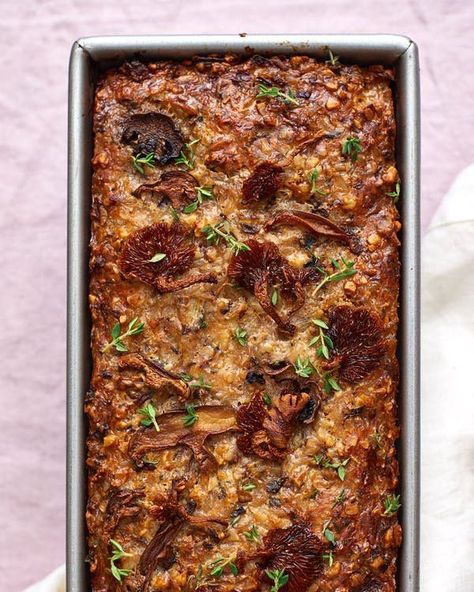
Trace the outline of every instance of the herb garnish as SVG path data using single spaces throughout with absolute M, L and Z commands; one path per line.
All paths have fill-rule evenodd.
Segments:
M 336 391 L 340 391 L 341 387 L 340 386 L 336 380 L 329 372 L 325 372 L 322 376 L 323 384 L 323 389 L 326 394 L 331 394 L 331 392 Z
M 271 302 L 273 306 L 276 306 L 279 296 L 278 291 L 275 287 L 272 291 L 271 298 Z
M 242 489 L 245 491 L 253 491 L 256 487 L 256 485 L 254 483 L 250 482 L 243 485 L 242 484 Z
M 315 370 L 315 368 L 309 358 L 304 359 L 298 356 L 294 364 L 293 363 L 294 369 L 296 374 L 304 378 L 307 378 L 311 376 Z
M 270 407 L 272 406 L 272 401 L 270 396 L 268 393 L 264 393 L 262 397 L 263 400 L 266 406 Z
M 393 198 L 393 203 L 395 204 L 399 201 L 401 188 L 401 184 L 398 182 L 397 181 L 395 188 L 395 190 L 391 192 L 387 192 L 386 195 Z
M 340 462 L 338 461 L 331 461 L 327 459 L 321 464 L 325 468 L 331 468 L 336 470 L 339 478 L 342 481 L 344 481 L 346 473 L 346 469 L 345 468 L 349 462 L 351 458 L 348 458 Z
M 333 54 L 330 48 L 328 48 L 329 58 L 325 63 L 328 64 L 332 65 L 334 67 L 340 67 L 339 56 Z
M 226 558 L 220 557 L 209 564 L 209 567 L 212 568 L 210 575 L 215 577 L 219 577 L 223 574 L 226 567 L 228 567 L 230 571 L 234 576 L 238 575 L 238 569 L 234 562 L 232 558 L 228 557 Z
M 342 504 L 345 500 L 346 496 L 346 490 L 343 488 L 342 488 L 339 493 L 336 497 L 334 502 L 333 504 L 333 508 L 337 506 L 338 504 Z
M 311 187 L 310 191 L 311 195 L 318 194 L 322 196 L 326 196 L 326 193 L 317 187 L 316 184 L 318 180 L 320 174 L 317 168 L 313 168 L 308 178 L 309 182 L 311 183 Z
M 289 575 L 285 573 L 284 568 L 280 570 L 266 570 L 265 572 L 268 578 L 274 582 L 271 588 L 270 592 L 278 592 L 282 587 L 286 585 L 289 579 Z
M 179 219 L 179 215 L 176 209 L 172 206 L 171 207 L 171 216 L 174 221 L 178 222 L 180 218 Z
M 139 409 L 139 413 L 145 417 L 141 421 L 141 425 L 148 427 L 152 424 L 155 428 L 158 433 L 160 430 L 159 426 L 156 420 L 156 410 L 152 403 L 148 402 L 143 408 Z
M 175 159 L 175 164 L 181 164 L 185 166 L 189 170 L 194 168 L 195 161 L 196 157 L 194 153 L 193 146 L 201 140 L 197 139 L 189 143 L 185 144 L 185 148 L 180 152 L 179 156 Z
M 336 544 L 336 541 L 334 533 L 329 529 L 330 520 L 329 520 L 324 523 L 322 531 L 327 541 L 334 545 Z
M 122 582 L 122 578 L 128 576 L 132 570 L 128 569 L 120 568 L 115 565 L 115 562 L 124 557 L 130 557 L 133 555 L 125 552 L 123 548 L 118 542 L 113 539 L 109 539 L 109 543 L 113 548 L 113 553 L 110 559 L 110 564 L 111 572 L 114 578 L 120 582 Z
M 213 190 L 214 188 L 210 187 L 201 186 L 196 188 L 197 193 L 196 200 L 190 203 L 185 207 L 183 211 L 185 214 L 189 214 L 195 212 L 200 205 L 205 201 L 209 201 L 214 199 Z
M 384 515 L 391 516 L 397 513 L 401 506 L 400 499 L 400 495 L 392 495 L 388 494 L 384 501 L 384 506 L 385 508 Z
M 319 267 L 317 268 L 324 276 L 322 281 L 318 284 L 313 292 L 314 296 L 327 282 L 335 282 L 352 276 L 356 274 L 357 270 L 354 268 L 355 262 L 351 261 L 346 261 L 341 255 L 340 259 L 340 263 L 336 258 L 331 260 L 332 264 L 336 271 L 332 274 L 328 274 L 325 270 Z
M 248 341 L 248 335 L 247 331 L 239 327 L 235 329 L 234 337 L 238 343 L 242 346 L 246 346 Z
M 154 160 L 155 156 L 154 152 L 150 152 L 145 155 L 141 153 L 137 154 L 137 156 L 132 156 L 132 163 L 134 168 L 141 174 L 145 174 L 144 167 L 145 166 L 149 167 L 154 169 L 155 167 Z
M 322 555 L 323 561 L 327 562 L 328 566 L 331 568 L 334 562 L 333 552 L 331 549 L 329 552 L 325 553 Z
M 260 538 L 260 535 L 256 526 L 254 524 L 251 529 L 244 533 L 245 538 L 249 541 L 252 542 L 258 542 Z
M 163 253 L 156 253 L 152 258 L 148 260 L 148 262 L 155 263 L 156 263 L 161 261 L 167 257 L 167 255 Z
M 258 86 L 259 92 L 256 97 L 257 99 L 262 98 L 277 98 L 282 99 L 285 103 L 290 104 L 298 105 L 299 104 L 293 92 L 289 89 L 287 93 L 282 92 L 278 87 L 272 86 L 270 87 L 264 84 L 259 84 Z
M 127 352 L 128 350 L 122 340 L 127 337 L 138 334 L 142 333 L 144 327 L 144 323 L 138 321 L 138 317 L 131 320 L 126 331 L 121 334 L 121 327 L 120 322 L 117 322 L 112 329 L 111 333 L 112 339 L 102 350 L 102 354 L 107 351 L 112 347 L 115 347 L 116 350 L 120 352 Z
M 186 373 L 179 373 L 179 377 L 186 382 L 189 383 L 190 388 L 212 390 L 212 385 L 205 380 L 202 374 L 196 380 L 190 375 Z
M 226 243 L 227 245 L 235 255 L 243 251 L 248 251 L 251 249 L 245 243 L 239 242 L 231 232 L 225 230 L 225 222 L 221 222 L 216 225 L 206 225 L 201 230 L 210 244 L 219 244 L 221 237 Z
M 194 405 L 190 404 L 186 406 L 186 414 L 183 419 L 184 428 L 185 427 L 190 427 L 194 425 L 198 420 L 198 417 L 196 413 Z
M 342 144 L 342 154 L 350 157 L 352 162 L 356 162 L 358 158 L 359 153 L 361 153 L 362 149 L 361 144 L 359 138 L 353 136 L 349 136 Z
M 312 321 L 319 329 L 319 334 L 310 340 L 311 341 L 307 344 L 311 347 L 317 345 L 318 347 L 316 352 L 319 357 L 323 357 L 329 360 L 330 356 L 329 349 L 333 349 L 334 346 L 331 338 L 324 333 L 324 330 L 328 330 L 328 327 L 326 323 L 319 319 L 313 319 Z

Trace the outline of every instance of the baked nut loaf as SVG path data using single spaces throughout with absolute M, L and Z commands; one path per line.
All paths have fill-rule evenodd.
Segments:
M 85 405 L 89 421 L 87 518 L 91 579 L 93 591 L 177 591 L 390 592 L 396 590 L 396 560 L 402 532 L 397 520 L 397 399 L 398 369 L 396 345 L 399 272 L 396 199 L 400 189 L 394 154 L 395 125 L 391 68 L 344 66 L 334 58 L 325 63 L 306 56 L 241 58 L 228 55 L 199 57 L 186 61 L 132 62 L 104 73 L 98 82 L 95 96 L 90 268 L 93 374 Z

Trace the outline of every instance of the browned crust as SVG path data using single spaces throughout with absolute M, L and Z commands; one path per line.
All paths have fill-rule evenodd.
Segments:
M 137 63 L 106 72 L 99 80 L 95 96 L 90 301 L 92 325 L 93 376 L 85 407 L 89 420 L 87 467 L 89 488 L 87 519 L 92 588 L 95 592 L 152 590 L 167 591 L 218 589 L 222 592 L 268 590 L 271 584 L 253 557 L 264 557 L 271 532 L 291 533 L 292 525 L 303 519 L 314 547 L 334 557 L 321 563 L 304 585 L 311 591 L 393 592 L 396 588 L 396 557 L 401 535 L 396 516 L 384 515 L 384 497 L 397 491 L 398 473 L 395 445 L 398 434 L 396 392 L 398 381 L 396 342 L 399 270 L 397 231 L 400 226 L 396 208 L 388 194 L 398 180 L 394 151 L 395 122 L 391 84 L 393 72 L 382 67 L 330 66 L 305 56 L 239 59 L 222 57 L 177 62 Z M 122 272 L 119 259 L 129 235 L 149 225 L 175 223 L 167 194 L 138 189 L 182 168 L 171 160 L 139 174 L 132 166 L 133 147 L 120 140 L 131 114 L 152 112 L 168 115 L 186 143 L 199 139 L 194 145 L 196 186 L 212 187 L 215 199 L 206 201 L 190 214 L 177 212 L 196 250 L 185 272 L 190 276 L 215 278 L 216 284 L 175 283 L 182 288 L 167 294 Z M 284 393 L 314 393 L 318 404 L 291 423 L 276 461 L 238 448 L 236 430 L 216 431 L 206 441 L 205 451 L 214 462 L 203 470 L 189 446 L 160 447 L 137 466 L 129 447 L 142 429 L 153 440 L 155 427 L 142 427 L 139 409 L 151 401 L 160 415 L 182 410 L 184 405 L 238 407 L 249 402 L 259 392 L 267 392 L 272 400 Z M 226 275 L 233 254 L 224 242 L 208 245 L 200 228 L 224 221 L 241 242 L 252 232 L 257 240 L 275 242 L 282 256 L 303 275 L 318 267 L 332 273 L 331 260 L 341 257 L 354 262 L 357 274 L 314 291 L 319 280 L 302 284 L 305 305 L 296 310 L 281 297 L 275 306 L 280 318 L 290 317 L 294 334 L 283 333 L 262 308 L 252 292 L 235 286 Z M 290 367 L 282 375 L 259 372 L 269 364 L 309 356 L 320 369 L 336 377 L 346 351 L 342 349 L 328 361 L 320 360 L 308 343 L 318 332 L 311 319 L 331 320 L 331 311 L 340 305 L 369 310 L 380 333 L 381 355 L 370 355 L 369 372 L 341 373 L 340 391 L 325 392 L 322 378 L 313 372 L 310 385 Z M 190 515 L 226 522 L 228 527 L 198 529 L 183 521 L 147 582 L 138 568 L 141 555 L 163 526 L 152 511 L 158 500 L 168 495 L 176 479 L 185 479 L 179 502 Z M 244 183 L 261 163 L 271 163 L 280 170 L 278 180 L 262 199 L 243 200 Z M 135 316 L 145 323 L 143 332 L 124 340 L 135 363 L 123 361 L 124 354 L 105 346 L 117 321 L 124 330 Z M 311 212 L 320 216 L 318 232 L 301 223 L 272 226 L 272 216 L 283 211 Z M 110 572 L 111 537 L 132 555 L 116 561 L 119 567 L 131 570 L 120 584 Z M 278 98 L 256 99 L 260 83 L 295 93 L 297 107 Z M 219 578 L 210 576 L 209 563 L 220 556 L 233 558 L 240 571 L 236 576 L 227 568 Z M 355 162 L 342 154 L 341 143 L 350 136 L 359 138 L 363 150 Z M 182 379 L 182 372 L 212 384 L 212 389 Z M 237 327 L 247 331 L 248 345 L 241 345 L 234 337 Z M 312 194 L 308 174 L 318 167 L 317 192 Z M 347 459 L 344 482 L 332 466 Z M 252 542 L 243 535 L 256 525 L 261 539 Z M 333 546 L 322 533 L 326 524 L 336 537 Z M 191 184 L 182 204 L 193 199 Z

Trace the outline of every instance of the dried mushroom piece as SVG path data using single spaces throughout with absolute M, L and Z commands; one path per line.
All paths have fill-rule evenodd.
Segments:
M 134 114 L 130 116 L 125 125 L 121 140 L 123 143 L 132 145 L 135 155 L 142 154 L 154 154 L 154 159 L 160 164 L 166 164 L 171 160 L 178 157 L 184 145 L 184 141 L 181 134 L 170 117 L 164 114 L 156 112 Z
M 255 454 L 260 457 L 274 460 L 284 458 L 287 448 L 294 426 L 299 415 L 310 400 L 310 395 L 306 393 L 284 393 L 274 400 L 270 408 L 265 402 L 261 391 L 252 398 L 250 402 L 241 406 L 237 413 L 237 423 L 242 434 L 237 437 L 237 446 L 245 454 Z
M 122 519 L 135 517 L 143 510 L 139 503 L 145 496 L 141 490 L 133 490 L 125 489 L 112 490 L 107 505 L 106 511 L 107 539 L 112 538 L 114 533 Z
M 293 225 L 301 227 L 308 231 L 313 235 L 326 237 L 335 239 L 350 245 L 351 237 L 344 230 L 328 219 L 320 215 L 309 212 L 293 210 L 277 212 L 265 225 L 266 230 L 282 225 Z
M 163 173 L 159 179 L 155 182 L 142 184 L 131 193 L 136 197 L 140 197 L 143 193 L 150 192 L 157 195 L 159 199 L 169 201 L 175 209 L 181 209 L 196 199 L 196 188 L 198 184 L 195 178 L 189 173 L 182 171 L 174 170 L 170 170 Z
M 256 559 L 257 565 L 260 569 L 260 578 L 262 582 L 268 583 L 267 571 L 283 570 L 288 576 L 287 583 L 280 589 L 286 592 L 306 592 L 322 572 L 323 564 L 322 556 L 323 546 L 321 540 L 316 536 L 307 522 L 301 519 L 296 519 L 290 527 L 272 529 L 264 536 L 263 541 L 264 548 L 253 555 L 248 559 Z
M 376 368 L 386 351 L 386 346 L 382 332 L 382 323 L 377 315 L 364 307 L 354 307 L 343 305 L 331 309 L 328 315 L 328 329 L 327 334 L 334 346 L 332 353 L 334 364 L 338 365 L 340 378 L 350 382 L 356 382 L 361 380 Z
M 226 526 L 228 521 L 217 518 L 202 516 L 194 516 L 188 513 L 183 505 L 179 503 L 179 496 L 184 491 L 186 484 L 184 480 L 174 480 L 170 491 L 167 496 L 162 496 L 155 499 L 155 504 L 150 510 L 151 516 L 156 520 L 160 521 L 159 527 L 143 552 L 138 563 L 138 571 L 146 577 L 142 590 L 145 592 L 149 589 L 153 575 L 158 566 L 166 562 L 172 552 L 170 546 L 180 531 L 187 525 L 194 527 L 207 529 L 216 526 Z
M 148 428 L 142 428 L 131 437 L 128 448 L 128 454 L 138 468 L 142 468 L 145 464 L 144 457 L 149 453 L 176 447 L 177 446 L 185 446 L 189 448 L 202 469 L 206 470 L 215 464 L 215 459 L 205 446 L 205 442 L 210 436 L 222 434 L 237 430 L 236 413 L 231 407 L 218 405 L 207 405 L 193 408 L 196 419 L 192 424 L 186 424 L 184 420 L 185 416 L 183 411 L 173 411 L 157 416 L 157 421 L 160 427 L 160 431 Z
M 159 394 L 169 394 L 170 397 L 175 395 L 179 400 L 184 400 L 188 398 L 191 390 L 184 380 L 178 376 L 165 370 L 161 367 L 150 360 L 139 354 L 128 354 L 118 359 L 119 370 L 124 371 L 128 370 L 137 371 L 141 373 L 143 384 Z
M 248 178 L 244 181 L 242 190 L 243 202 L 246 203 L 253 201 L 257 202 L 266 199 L 273 197 L 276 192 L 281 186 L 283 174 L 283 169 L 279 166 L 266 162 L 257 166 Z
M 265 312 L 275 321 L 282 331 L 293 335 L 295 328 L 288 319 L 280 316 L 271 300 L 270 292 L 272 288 L 279 287 L 282 295 L 289 298 L 295 302 L 294 306 L 290 314 L 299 309 L 304 304 L 304 295 L 303 286 L 317 277 L 319 272 L 313 269 L 304 269 L 300 270 L 292 267 L 280 253 L 277 246 L 270 242 L 260 242 L 253 239 L 246 242 L 248 249 L 233 256 L 228 268 L 228 276 L 240 285 L 253 293 Z
M 129 236 L 122 250 L 120 258 L 120 267 L 123 274 L 127 279 L 138 280 L 152 286 L 160 293 L 166 293 L 185 288 L 198 283 L 217 283 L 217 278 L 213 273 L 193 274 L 179 279 L 175 278 L 190 269 L 194 260 L 195 246 L 190 240 L 188 231 L 178 223 L 170 225 L 163 223 L 157 223 L 136 231 Z

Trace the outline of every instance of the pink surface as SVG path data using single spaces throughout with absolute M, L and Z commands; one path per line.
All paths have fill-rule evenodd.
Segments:
M 93 34 L 196 33 L 231 33 L 388 32 L 408 35 L 419 44 L 421 53 L 423 116 L 423 223 L 425 227 L 453 177 L 474 158 L 473 76 L 474 50 L 472 36 L 474 5 L 470 0 L 447 0 L 382 2 L 378 0 L 341 0 L 337 2 L 301 0 L 286 3 L 281 0 L 207 1 L 129 0 L 12 2 L 2 0 L 0 80 L 1 121 L 0 158 L 2 185 L 1 248 L 2 306 L 1 346 L 3 353 L 0 386 L 2 401 L 0 464 L 1 533 L 0 538 L 0 589 L 15 592 L 42 576 L 64 560 L 65 504 L 65 306 L 66 280 L 66 134 L 68 53 L 75 38 Z

